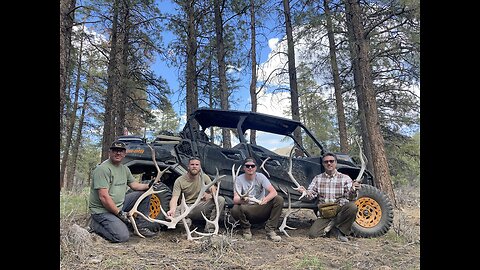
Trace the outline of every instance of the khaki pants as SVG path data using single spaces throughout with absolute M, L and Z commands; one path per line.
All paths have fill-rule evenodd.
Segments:
M 274 199 L 270 200 L 267 204 L 263 205 L 253 204 L 248 204 L 234 205 L 231 211 L 232 217 L 240 222 L 241 229 L 248 229 L 251 227 L 251 223 L 257 224 L 262 223 L 266 221 L 265 228 L 267 232 L 275 230 L 278 226 L 280 216 L 282 212 L 284 200 L 281 196 L 277 195 Z
M 352 225 L 356 218 L 357 211 L 357 207 L 354 202 L 349 202 L 339 208 L 337 215 L 335 217 L 326 219 L 321 217 L 316 220 L 312 225 L 309 231 L 309 237 L 314 238 L 322 236 L 326 236 L 324 230 L 330 221 L 334 221 L 333 227 L 338 228 L 342 233 L 346 235 L 350 235 Z

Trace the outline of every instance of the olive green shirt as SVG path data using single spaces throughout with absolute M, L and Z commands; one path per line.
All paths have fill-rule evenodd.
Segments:
M 197 198 L 200 192 L 202 186 L 200 181 L 190 181 L 187 174 L 184 174 L 177 178 L 175 182 L 173 187 L 172 196 L 181 196 L 181 193 L 183 193 L 187 204 L 193 204 Z M 202 173 L 202 177 L 206 185 L 212 182 L 208 175 Z
M 92 214 L 107 213 L 109 211 L 104 207 L 99 198 L 98 189 L 107 188 L 109 193 L 117 207 L 117 208 L 122 209 L 125 197 L 128 186 L 126 186 L 136 180 L 128 167 L 122 164 L 116 166 L 108 159 L 107 159 L 95 168 L 92 174 L 91 189 L 90 187 L 89 208 Z

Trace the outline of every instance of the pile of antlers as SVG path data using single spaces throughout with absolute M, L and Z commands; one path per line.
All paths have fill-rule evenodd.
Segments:
M 202 176 L 203 172 L 201 170 L 199 179 L 202 185 L 200 192 L 195 202 L 189 206 L 186 203 L 184 194 L 182 192 L 182 197 L 181 206 L 183 210 L 179 216 L 170 219 L 170 221 L 153 219 L 148 216 L 146 216 L 138 210 L 138 206 L 145 197 L 157 193 L 163 192 L 166 190 L 155 191 L 154 187 L 156 183 L 160 182 L 162 175 L 171 167 L 167 167 L 161 171 L 156 161 L 154 149 L 148 144 L 149 148 L 151 149 L 153 162 L 157 170 L 157 175 L 151 187 L 138 198 L 133 207 L 128 213 L 129 219 L 134 229 L 135 234 L 143 238 L 145 238 L 138 230 L 134 217 L 134 215 L 138 215 L 151 222 L 155 222 L 166 226 L 171 229 L 175 228 L 177 223 L 182 220 L 186 230 L 188 240 L 193 240 L 212 235 L 218 234 L 219 228 L 218 222 L 220 214 L 218 200 L 218 194 L 219 194 L 221 178 L 225 177 L 225 175 L 219 176 L 218 168 L 215 179 L 208 184 L 205 184 Z M 193 209 L 198 205 L 206 191 L 218 181 L 218 186 L 214 195 L 212 193 L 216 209 L 216 218 L 212 221 L 207 218 L 202 211 L 202 215 L 208 224 L 211 223 L 216 227 L 213 233 L 206 233 L 196 232 L 197 228 L 191 231 L 185 219 L 191 211 Z M 167 214 L 164 209 L 160 206 L 161 211 L 166 218 Z M 195 233 L 201 236 L 197 237 L 193 237 L 191 233 Z

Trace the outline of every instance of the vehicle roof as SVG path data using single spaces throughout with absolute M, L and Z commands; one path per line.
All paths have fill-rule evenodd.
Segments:
M 194 117 L 203 129 L 210 127 L 236 128 L 241 118 L 246 117 L 241 127 L 243 132 L 249 129 L 263 131 L 283 135 L 291 134 L 299 126 L 304 126 L 298 121 L 297 121 L 281 117 L 274 116 L 261 113 L 247 111 L 227 110 L 215 109 L 201 108 L 192 113 L 192 117 Z

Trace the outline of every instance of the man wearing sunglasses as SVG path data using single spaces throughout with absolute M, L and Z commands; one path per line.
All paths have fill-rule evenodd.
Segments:
M 239 175 L 236 179 L 236 189 L 233 200 L 234 204 L 231 213 L 234 219 L 239 221 L 243 233 L 243 237 L 247 240 L 252 239 L 251 227 L 251 223 L 259 224 L 265 222 L 265 231 L 270 240 L 277 242 L 281 241 L 281 237 L 275 233 L 282 212 L 284 200 L 282 196 L 278 195 L 277 192 L 265 175 L 256 171 L 257 170 L 256 161 L 252 158 L 246 158 L 243 163 L 244 174 Z M 242 192 L 243 197 L 236 192 Z
M 331 153 L 325 153 L 322 158 L 322 164 L 325 170 L 324 172 L 314 177 L 307 190 L 302 186 L 298 187 L 300 192 L 307 191 L 307 198 L 312 199 L 318 197 L 319 217 L 312 225 L 309 231 L 309 237 L 313 238 L 321 236 L 336 236 L 339 241 L 346 242 L 349 240 L 346 236 L 350 234 L 352 225 L 356 218 L 357 208 L 354 202 L 356 193 L 356 190 L 360 189 L 360 183 L 354 182 L 348 175 L 338 172 L 336 168 L 337 164 L 337 158 L 335 154 Z

